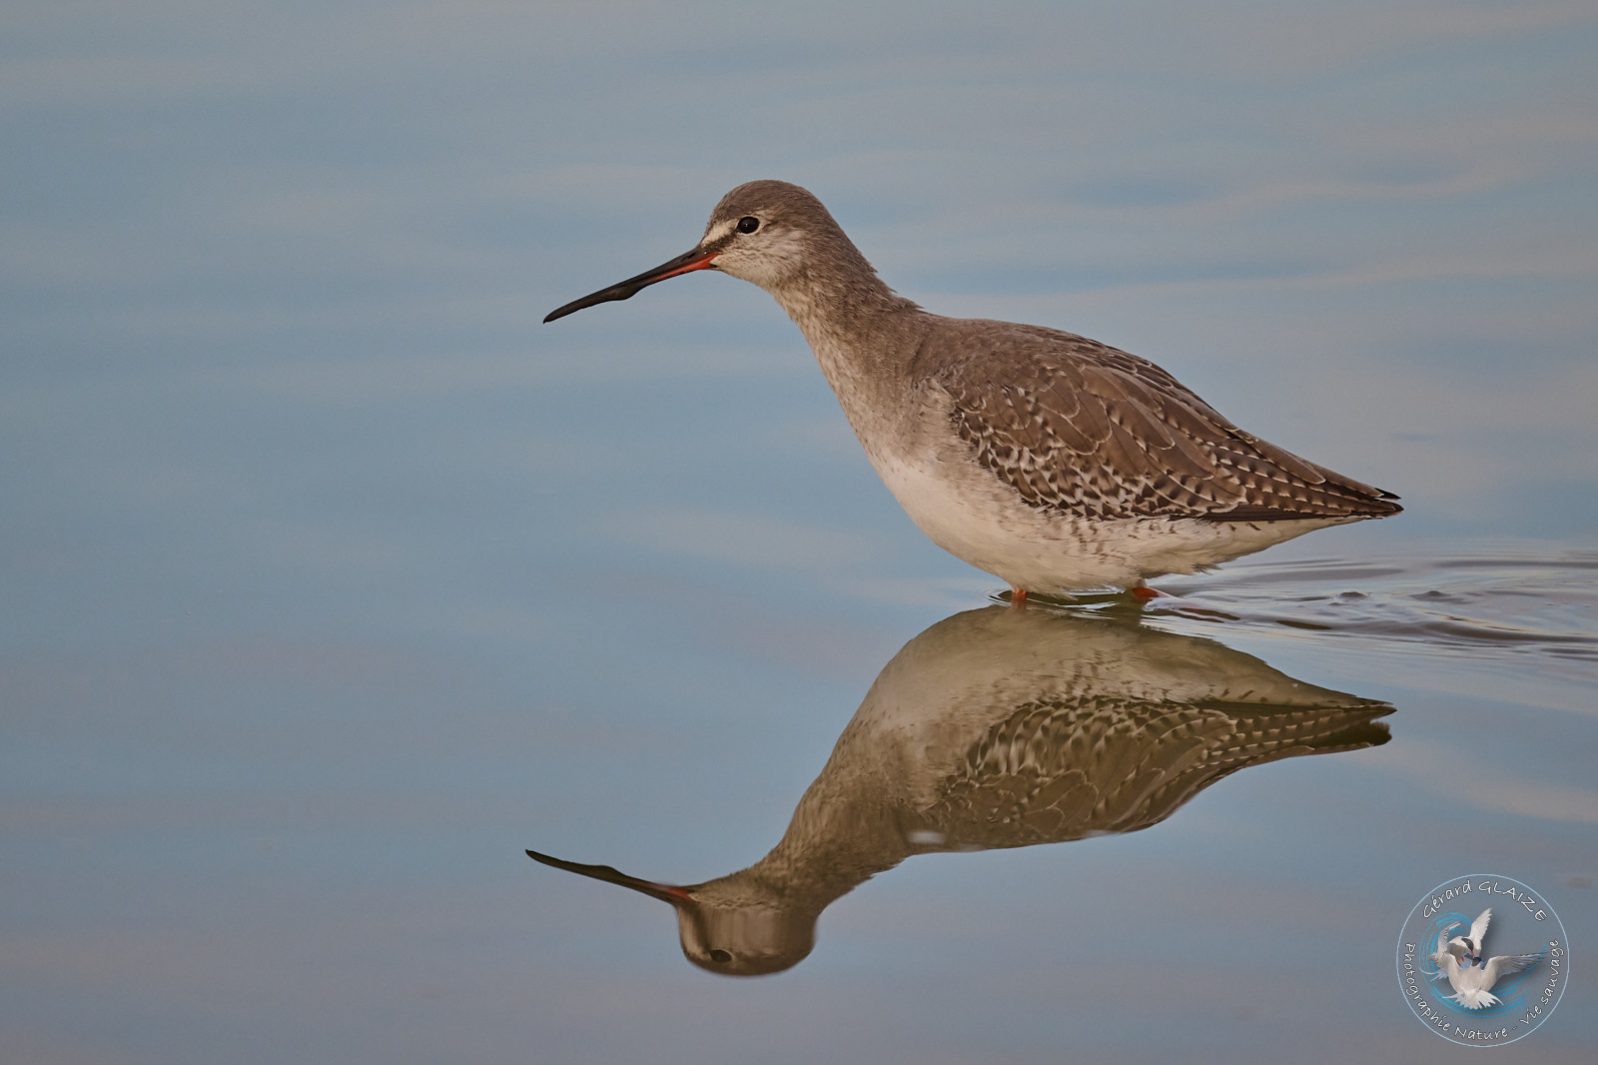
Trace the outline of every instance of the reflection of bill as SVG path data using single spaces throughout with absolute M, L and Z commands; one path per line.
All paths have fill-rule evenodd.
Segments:
M 914 638 L 884 667 L 823 769 L 799 802 L 785 835 L 765 857 L 746 869 L 695 885 L 675 886 L 640 880 L 606 866 L 579 864 L 528 851 L 536 861 L 642 892 L 674 905 L 685 955 L 698 966 L 733 976 L 786 970 L 811 952 L 817 917 L 828 904 L 912 854 L 1024 846 L 1137 830 L 1156 824 L 1219 778 L 1246 767 L 1292 756 L 1362 748 L 1387 741 L 1389 705 L 1297 682 L 1260 661 L 1211 641 L 1165 633 L 1109 619 L 994 607 L 951 616 Z
M 1490 992 L 1500 979 L 1524 971 L 1542 960 L 1543 954 L 1483 956 L 1485 935 L 1491 919 L 1491 908 L 1481 913 L 1472 924 L 1468 936 L 1450 936 L 1463 922 L 1457 922 L 1442 929 L 1438 934 L 1436 949 L 1431 956 L 1438 967 L 1438 977 L 1446 977 L 1455 994 L 1446 997 L 1472 1010 L 1497 1006 L 1501 999 Z

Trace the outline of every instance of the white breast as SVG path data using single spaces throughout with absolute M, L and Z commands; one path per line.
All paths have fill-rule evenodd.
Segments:
M 972 460 L 952 461 L 930 453 L 918 459 L 867 449 L 878 474 L 914 522 L 941 548 L 1019 588 L 1038 593 L 1061 593 L 1109 586 L 1127 588 L 1156 575 L 1195 572 L 1336 522 L 1323 519 L 1278 522 L 1236 523 L 1171 518 L 1089 519 L 1035 509 Z

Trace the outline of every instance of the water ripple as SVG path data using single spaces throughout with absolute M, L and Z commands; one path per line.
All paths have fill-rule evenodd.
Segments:
M 1153 601 L 1144 612 L 1149 619 L 1178 618 L 1231 626 L 1301 630 L 1423 645 L 1443 652 L 1537 654 L 1569 661 L 1598 662 L 1598 584 L 1593 578 L 1598 552 L 1557 547 L 1500 549 L 1481 554 L 1454 552 L 1423 557 L 1347 560 L 1331 558 L 1235 564 L 1213 574 L 1159 582 L 1173 596 Z M 1099 609 L 1123 609 L 1100 604 Z

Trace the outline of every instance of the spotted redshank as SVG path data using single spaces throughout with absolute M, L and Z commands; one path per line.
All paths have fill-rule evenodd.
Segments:
M 697 246 L 651 270 L 567 304 L 544 318 L 548 322 L 601 302 L 626 299 L 658 281 L 695 271 L 718 270 L 766 289 L 799 325 L 875 469 L 910 517 L 934 542 L 963 560 L 1008 582 L 1017 598 L 1109 586 L 1141 590 L 1151 576 L 1198 571 L 1320 528 L 1399 513 L 1398 497 L 1319 466 L 1240 429 L 1154 363 L 1078 335 L 1038 326 L 933 315 L 889 288 L 816 197 L 796 185 L 763 179 L 734 187 L 717 205 Z
M 753 975 L 787 969 L 810 953 L 821 911 L 871 877 L 914 855 L 1050 844 L 1153 827 L 1212 784 L 1239 770 L 1286 758 L 1359 749 L 1387 742 L 1390 705 L 1304 683 L 1216 642 L 1101 618 L 992 607 L 947 617 L 909 642 L 880 672 L 819 775 L 800 799 L 784 836 L 765 857 L 743 870 L 697 884 L 672 885 L 629 876 L 609 866 L 582 864 L 530 850 L 529 856 L 547 865 L 632 889 L 673 905 L 684 955 L 701 967 L 726 975 Z

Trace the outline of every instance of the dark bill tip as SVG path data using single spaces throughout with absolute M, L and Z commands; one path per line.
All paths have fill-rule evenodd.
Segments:
M 693 901 L 693 896 L 689 890 L 681 886 L 658 883 L 627 875 L 610 866 L 579 863 L 558 858 L 528 849 L 526 853 L 528 857 L 542 864 L 604 882 L 624 887 L 675 905 Z
M 585 308 L 601 303 L 628 299 L 645 287 L 678 275 L 710 267 L 719 251 L 709 251 L 697 246 L 686 253 L 643 273 L 575 300 L 549 313 L 542 321 L 546 324 Z

